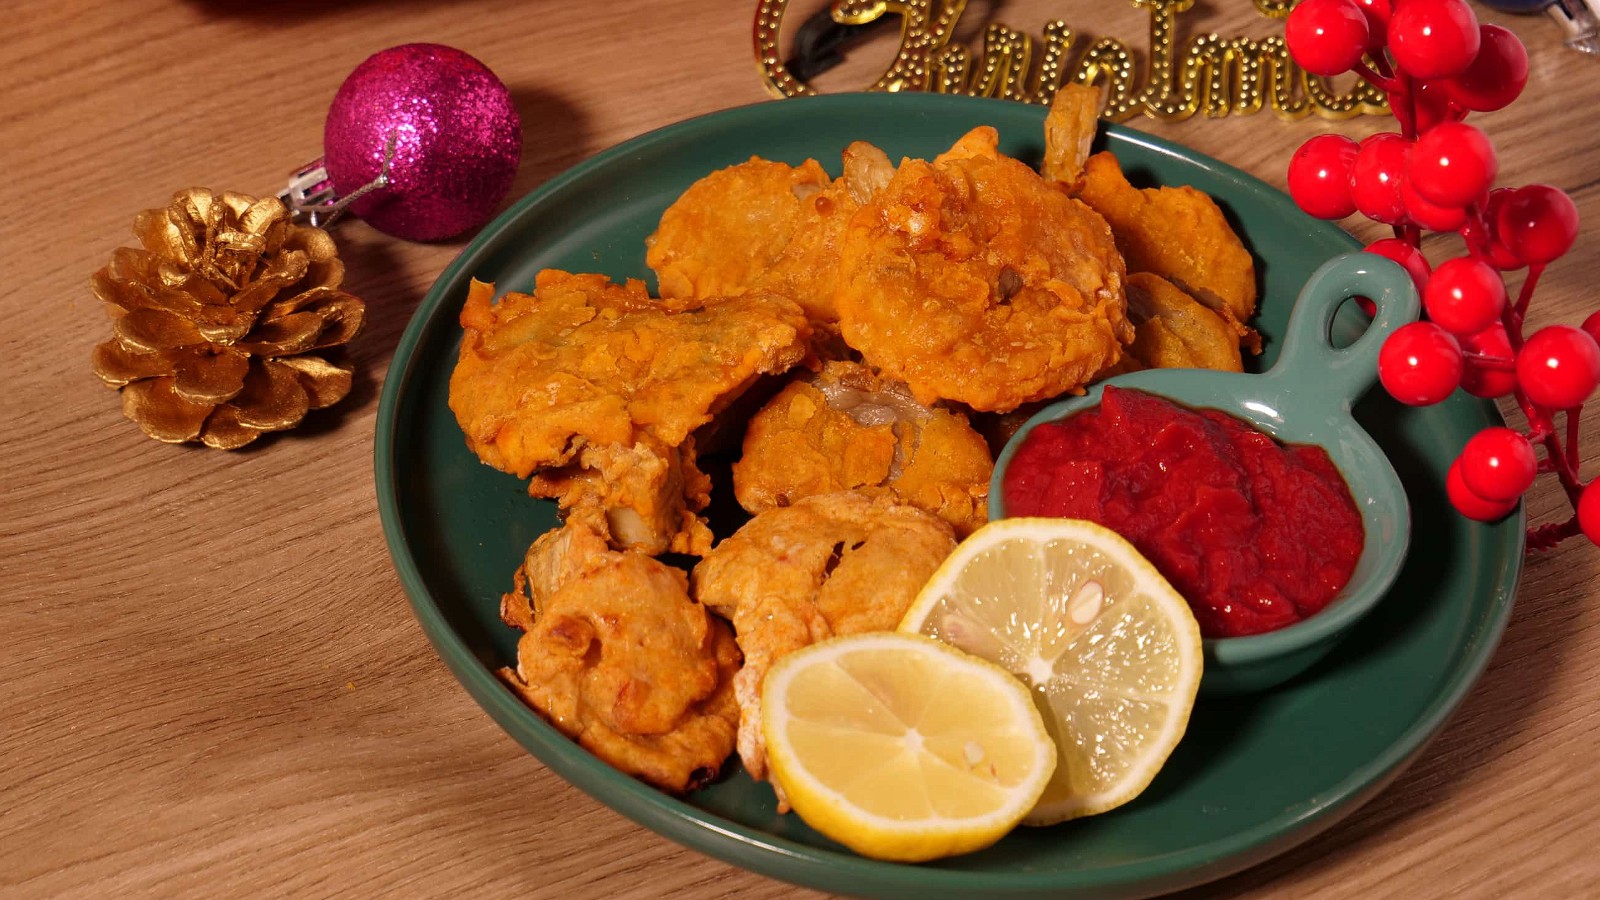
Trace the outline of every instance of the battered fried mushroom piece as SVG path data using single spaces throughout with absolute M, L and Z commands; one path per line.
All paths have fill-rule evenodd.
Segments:
M 838 317 L 833 301 L 837 283 L 840 248 L 846 224 L 857 209 L 890 179 L 895 168 L 881 149 L 865 142 L 852 142 L 842 154 L 844 176 L 830 180 L 815 159 L 796 167 L 755 157 L 744 163 L 721 170 L 695 183 L 666 211 L 656 232 L 647 241 L 647 263 L 657 274 L 662 297 L 732 296 L 750 290 L 766 290 L 793 298 L 819 330 L 819 339 L 833 335 Z
M 956 545 L 948 524 L 916 507 L 897 504 L 885 496 L 871 498 L 856 491 L 801 498 L 790 506 L 762 512 L 721 543 L 695 567 L 692 578 L 695 596 L 704 604 L 732 621 L 746 664 L 733 679 L 739 708 L 738 750 L 747 772 L 759 781 L 768 775 L 761 729 L 760 691 L 766 672 L 780 657 L 832 636 L 894 629 L 922 586 Z M 788 805 L 779 791 L 780 810 Z
M 839 316 L 833 300 L 838 288 L 839 264 L 846 227 L 857 210 L 892 179 L 894 167 L 882 150 L 866 142 L 854 142 L 842 154 L 844 175 L 804 202 L 791 239 L 769 268 L 755 282 L 755 286 L 796 298 L 817 330 L 819 337 L 835 334 Z
M 1136 338 L 1128 350 L 1128 357 L 1146 368 L 1198 368 L 1237 372 L 1244 371 L 1236 332 L 1224 318 L 1163 278 L 1150 273 L 1139 273 L 1128 276 L 1128 313 L 1135 324 Z
M 993 463 L 987 445 L 961 412 L 920 404 L 902 384 L 880 378 L 862 364 L 838 361 L 827 363 L 820 373 L 793 381 L 750 420 L 740 461 L 733 466 L 734 489 L 741 506 L 754 515 L 808 496 L 850 490 L 887 495 L 938 515 L 964 537 L 986 521 L 986 504 Z
M 696 181 L 665 211 L 656 231 L 647 239 L 646 264 L 656 273 L 662 298 L 701 298 L 733 296 L 750 288 L 787 247 L 805 212 L 805 203 L 828 187 L 832 180 L 816 160 L 808 160 L 798 167 L 754 157 L 745 162 L 719 170 Z
M 522 477 L 534 476 L 531 493 L 558 498 L 564 511 L 606 531 L 616 547 L 635 547 L 652 554 L 667 551 L 701 553 L 709 548 L 709 533 L 695 513 L 705 505 L 705 488 L 687 438 L 762 375 L 783 372 L 807 357 L 810 328 L 797 304 L 782 296 L 755 291 L 727 300 L 654 300 L 636 279 L 619 285 L 603 277 L 546 270 L 538 274 L 534 294 L 509 293 L 493 304 L 493 286 L 474 281 L 460 318 L 465 333 L 450 386 L 450 404 L 472 450 L 487 464 Z
M 904 160 L 891 180 L 852 218 L 846 230 L 836 300 L 844 339 L 887 377 L 904 381 L 919 401 L 955 400 L 984 411 L 1004 410 L 1074 390 L 1120 358 L 1123 345 L 1134 336 L 1125 315 L 1124 267 L 1105 221 L 1024 164 L 998 153 L 995 129 L 980 126 L 934 161 Z
M 1041 174 L 1049 181 L 1060 183 L 1071 192 L 1076 192 L 1081 185 L 1085 161 L 1090 156 L 1093 139 L 1097 131 L 1101 98 L 1099 88 L 1067 83 L 1057 90 L 1045 121 L 1045 139 L 1046 147 Z
M 1088 158 L 1079 197 L 1103 216 L 1110 226 L 1130 272 L 1150 272 L 1165 278 L 1224 317 L 1246 343 L 1259 342 L 1245 324 L 1254 313 L 1257 302 L 1253 258 L 1227 222 L 1220 208 L 1209 196 L 1190 186 L 1137 189 L 1127 181 L 1116 159 L 1107 151 Z
M 685 574 L 639 553 L 611 551 L 601 535 L 571 522 L 538 538 L 514 576 L 514 590 L 502 597 L 501 618 L 525 632 L 519 642 L 517 667 L 498 671 L 508 685 L 559 730 L 614 767 L 668 791 L 682 793 L 713 780 L 734 747 L 738 716 L 732 681 L 740 656 L 729 627 L 689 598 Z
M 696 465 L 696 443 L 691 436 L 679 447 L 668 447 L 647 436 L 631 446 L 591 445 L 581 448 L 572 464 L 536 471 L 529 484 L 530 496 L 553 498 L 566 513 L 568 522 L 579 522 L 609 537 L 613 544 L 656 553 L 667 551 L 699 555 L 711 549 L 712 535 L 697 513 L 708 505 L 711 481 Z

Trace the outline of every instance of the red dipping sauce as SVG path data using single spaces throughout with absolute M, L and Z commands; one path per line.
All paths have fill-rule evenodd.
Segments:
M 1080 518 L 1094 521 L 1123 535 L 1186 597 L 1205 637 L 1241 636 L 1277 630 L 1317 613 L 1346 585 L 1361 553 L 1364 537 L 1362 520 L 1346 483 L 1322 447 L 1282 444 L 1237 418 L 1215 410 L 1192 410 L 1151 394 L 1108 386 L 1099 407 L 1032 430 L 1015 452 L 1002 483 L 1003 496 L 1009 515 Z

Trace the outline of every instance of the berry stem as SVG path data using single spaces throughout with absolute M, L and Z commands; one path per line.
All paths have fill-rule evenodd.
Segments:
M 1359 60 L 1354 64 L 1353 71 L 1364 80 L 1376 87 L 1388 93 L 1394 93 L 1398 88 L 1399 81 L 1393 77 L 1387 77 L 1369 65 L 1366 60 Z
M 1417 137 L 1413 95 L 1410 89 L 1408 77 L 1402 72 L 1395 81 L 1396 87 L 1389 93 L 1391 110 L 1399 125 L 1403 137 L 1409 141 L 1414 141 Z
M 1575 475 L 1581 470 L 1581 458 L 1579 448 L 1579 428 L 1582 407 L 1581 405 L 1572 409 L 1565 411 L 1566 437 L 1566 457 Z
M 1528 529 L 1526 541 L 1527 549 L 1531 551 L 1546 551 L 1552 549 L 1562 541 L 1580 533 L 1580 528 L 1575 515 L 1564 523 L 1551 523 Z
M 1582 486 L 1578 477 L 1575 454 L 1569 454 L 1558 437 L 1550 412 L 1529 400 L 1519 386 L 1514 393 L 1519 405 L 1531 425 L 1529 439 L 1543 444 L 1547 457 L 1573 508 L 1576 509 Z M 1513 332 L 1511 336 L 1514 347 L 1520 348 L 1520 334 Z M 1569 418 L 1569 431 L 1573 427 Z
M 1546 264 L 1536 263 L 1529 266 L 1528 274 L 1521 288 L 1515 307 L 1519 335 L 1522 320 L 1525 315 L 1537 283 L 1542 275 Z

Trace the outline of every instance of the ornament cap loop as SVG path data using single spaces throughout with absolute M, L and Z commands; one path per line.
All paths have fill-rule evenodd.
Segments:
M 351 204 L 370 193 L 390 186 L 390 172 L 396 149 L 396 134 L 392 129 L 387 136 L 382 163 L 377 177 L 343 197 L 338 197 L 322 157 L 292 172 L 289 183 L 276 195 L 289 210 L 293 221 L 304 221 L 315 227 L 325 227 L 334 223 Z
M 1567 36 L 1567 47 L 1592 55 L 1600 55 L 1600 0 L 1556 0 L 1546 7 L 1547 14 L 1559 24 Z

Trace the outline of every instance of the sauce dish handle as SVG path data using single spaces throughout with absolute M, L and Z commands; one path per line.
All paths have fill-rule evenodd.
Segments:
M 1347 408 L 1370 388 L 1377 375 L 1377 359 L 1387 337 L 1399 328 L 1418 319 L 1421 309 L 1415 288 L 1407 272 L 1397 264 L 1373 253 L 1355 252 L 1336 257 L 1318 268 L 1301 289 L 1287 327 L 1283 346 L 1275 365 L 1264 377 L 1275 378 L 1297 373 L 1297 383 Z M 1367 297 L 1376 305 L 1376 315 L 1361 336 L 1347 348 L 1335 348 L 1331 342 L 1331 328 L 1335 313 L 1352 297 Z

